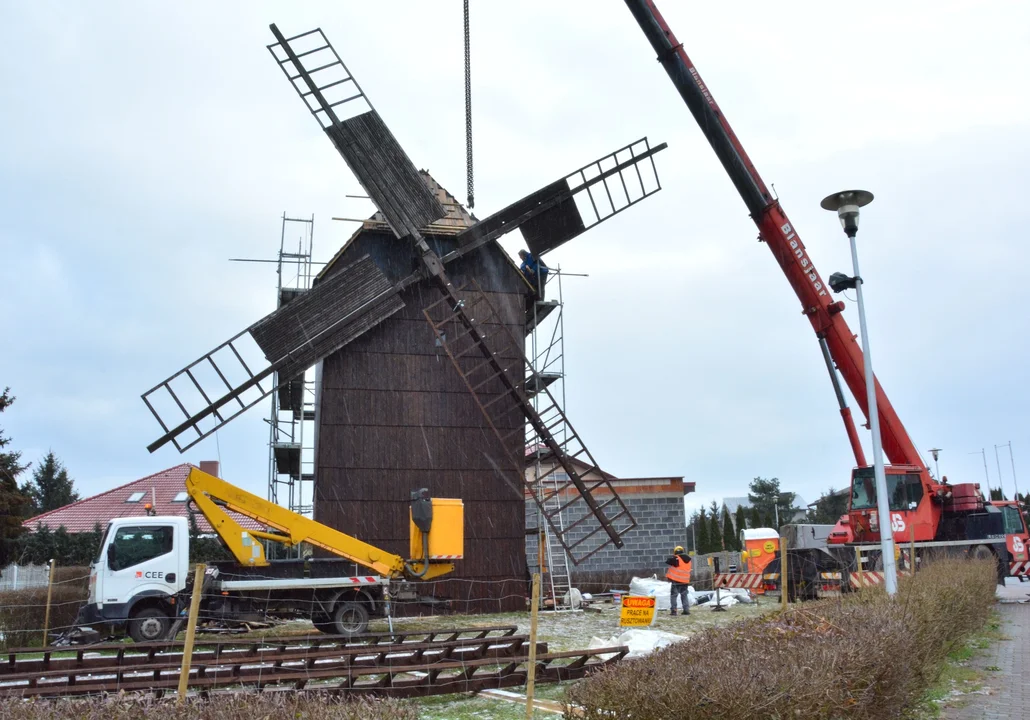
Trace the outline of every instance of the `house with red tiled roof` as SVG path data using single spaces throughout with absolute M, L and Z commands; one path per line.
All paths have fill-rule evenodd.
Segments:
M 98 524 L 103 528 L 113 518 L 147 516 L 147 503 L 152 506 L 156 515 L 189 517 L 188 498 L 185 488 L 186 477 L 193 465 L 184 463 L 39 515 L 24 521 L 23 528 L 33 532 L 43 525 L 54 531 L 63 526 L 68 533 L 89 532 Z M 213 534 L 214 530 L 201 513 L 195 512 L 199 532 L 203 534 Z M 262 530 L 264 526 L 251 519 L 231 513 L 244 528 Z M 219 472 L 219 463 L 215 461 L 201 461 L 199 469 L 217 476 Z

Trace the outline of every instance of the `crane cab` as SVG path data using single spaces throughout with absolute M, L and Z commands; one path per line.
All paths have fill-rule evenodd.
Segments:
M 937 503 L 936 485 L 925 468 L 912 465 L 889 465 L 884 467 L 887 482 L 888 502 L 890 513 L 889 525 L 896 541 L 911 541 L 914 526 L 916 542 L 935 540 L 940 519 L 940 507 Z M 883 524 L 879 515 L 874 469 L 871 465 L 853 469 L 847 527 L 856 543 L 879 541 Z

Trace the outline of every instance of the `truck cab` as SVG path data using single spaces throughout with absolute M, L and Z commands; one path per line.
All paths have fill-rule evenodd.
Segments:
M 83 626 L 102 625 L 126 628 L 135 641 L 163 639 L 176 612 L 176 597 L 185 588 L 189 567 L 189 539 L 187 519 L 180 517 L 150 517 L 114 518 L 107 527 L 97 556 L 92 563 L 87 604 L 80 611 L 78 624 Z

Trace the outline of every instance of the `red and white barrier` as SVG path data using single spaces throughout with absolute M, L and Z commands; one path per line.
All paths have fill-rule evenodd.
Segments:
M 1026 575 L 1030 574 L 1030 562 L 1010 562 L 1010 576 L 1016 576 Z
M 763 587 L 762 574 L 742 573 L 715 574 L 715 587 L 719 588 L 723 587 L 753 589 L 759 589 Z
M 883 571 L 863 571 L 861 572 L 849 572 L 851 587 L 866 587 L 883 585 L 885 581 Z M 899 568 L 897 572 L 898 576 L 906 576 L 911 575 L 909 571 Z

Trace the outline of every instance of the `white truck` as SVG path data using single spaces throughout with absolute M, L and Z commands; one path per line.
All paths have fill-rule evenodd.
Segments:
M 235 562 L 216 563 L 208 568 L 202 589 L 200 616 L 203 623 L 237 624 L 265 620 L 268 616 L 310 618 L 319 631 L 351 636 L 365 631 L 370 616 L 389 613 L 390 580 L 426 580 L 452 572 L 455 560 L 463 557 L 463 508 L 460 500 L 432 499 L 424 489 L 411 494 L 411 560 L 389 553 L 260 498 L 193 467 L 185 483 L 190 502 L 200 510 L 235 557 Z M 160 640 L 174 636 L 186 614 L 193 581 L 189 559 L 190 536 L 187 518 L 174 516 L 116 518 L 109 523 L 91 570 L 88 602 L 79 610 L 78 627 L 124 629 L 137 642 Z M 266 558 L 262 541 L 274 541 L 290 547 L 305 542 L 335 554 L 338 558 L 272 561 Z M 254 519 L 269 528 L 265 531 L 245 530 L 226 510 Z M 373 571 L 364 575 L 358 574 L 358 567 Z

